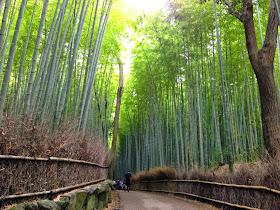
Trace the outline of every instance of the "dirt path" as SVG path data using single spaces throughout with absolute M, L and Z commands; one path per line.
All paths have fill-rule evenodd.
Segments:
M 118 191 L 122 200 L 123 210 L 188 210 L 192 210 L 196 209 L 203 210 L 209 209 L 214 210 L 218 208 L 213 207 L 213 206 L 194 201 L 185 199 L 177 198 L 165 195 L 154 193 L 144 192 L 134 191 L 126 192 L 122 191 Z

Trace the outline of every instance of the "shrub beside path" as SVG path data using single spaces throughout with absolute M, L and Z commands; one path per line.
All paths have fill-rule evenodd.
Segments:
M 198 210 L 196 209 L 204 210 L 208 209 L 210 210 L 214 210 L 218 209 L 210 205 L 201 203 L 196 201 L 178 198 L 161 194 L 147 192 L 131 191 L 129 192 L 119 191 L 120 196 L 122 201 L 123 209 L 124 210 L 167 210 L 165 209 L 172 210 Z

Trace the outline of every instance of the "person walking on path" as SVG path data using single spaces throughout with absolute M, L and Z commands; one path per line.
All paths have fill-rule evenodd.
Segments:
M 127 191 L 129 192 L 129 188 L 131 184 L 130 180 L 132 175 L 131 174 L 129 170 L 128 171 L 126 175 L 125 173 L 125 182 L 127 187 Z

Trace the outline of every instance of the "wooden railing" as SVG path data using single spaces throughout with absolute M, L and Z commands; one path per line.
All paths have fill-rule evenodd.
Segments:
M 228 206 L 233 208 L 250 209 L 279 209 L 280 203 L 280 191 L 266 187 L 262 186 L 253 186 L 230 184 L 221 183 L 204 181 L 198 180 L 159 180 L 157 181 L 144 181 L 137 183 L 133 184 L 132 188 L 139 190 L 156 192 L 167 193 L 171 193 L 176 195 L 198 199 L 224 206 Z
M 108 174 L 108 166 L 103 166 L 99 164 L 85 161 L 54 157 L 46 158 L 25 157 L 21 156 L 0 155 L 0 206 L 4 200 L 6 204 L 10 200 L 35 197 L 39 196 L 54 195 L 64 191 L 68 191 L 105 180 Z

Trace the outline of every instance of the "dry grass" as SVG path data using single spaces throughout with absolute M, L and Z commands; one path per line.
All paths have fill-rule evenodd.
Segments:
M 2 121 L 0 128 L 0 155 L 7 155 L 23 156 L 36 157 L 56 157 L 83 160 L 96 163 L 107 167 L 111 162 L 113 157 L 107 147 L 97 136 L 93 136 L 87 133 L 83 133 L 79 131 L 76 123 L 69 123 L 54 130 L 45 123 L 37 125 L 30 116 L 16 119 L 8 118 Z M 87 182 L 95 180 L 107 178 L 108 168 L 100 168 L 96 166 L 76 163 L 42 161 L 36 162 L 32 161 L 28 161 L 1 159 L 0 164 L 1 173 L 0 174 L 0 196 L 38 192 L 42 191 L 55 189 Z M 8 201 L 2 205 L 15 202 L 14 200 Z
M 167 177 L 155 176 L 156 173 L 153 170 L 149 172 L 141 172 L 136 174 L 133 178 L 135 183 L 133 187 L 135 189 L 144 189 L 168 191 L 184 192 L 212 199 L 231 203 L 261 209 L 279 209 L 280 200 L 279 195 L 262 190 L 228 187 L 220 185 L 215 185 L 193 182 L 155 182 L 139 183 L 139 181 L 163 180 Z M 234 174 L 231 174 L 228 169 L 228 165 L 206 171 L 199 169 L 195 169 L 191 172 L 182 172 L 183 170 L 173 174 L 169 178 L 176 180 L 199 180 L 222 183 L 256 186 L 265 186 L 273 189 L 280 190 L 280 157 L 275 157 L 277 158 L 263 160 L 250 164 L 243 163 L 234 165 Z M 164 171 L 164 169 L 157 168 L 155 171 Z
M 37 125 L 31 117 L 23 117 L 15 119 L 8 118 L 4 119 L 0 127 L 0 154 L 5 155 L 15 155 L 37 157 L 57 157 L 77 159 L 97 163 L 103 165 L 108 165 L 112 160 L 112 156 L 106 147 L 97 136 L 93 136 L 89 134 L 80 132 L 77 128 L 77 124 L 72 122 L 64 125 L 54 130 L 50 128 L 47 124 L 43 123 L 41 125 Z
M 197 180 L 217 182 L 223 183 L 234 184 L 246 185 L 257 186 L 264 186 L 275 189 L 280 190 L 280 157 L 277 157 L 273 159 L 267 159 L 261 160 L 252 164 L 244 163 L 234 164 L 234 174 L 229 173 L 228 165 L 222 166 L 218 168 L 207 170 L 197 169 L 197 168 L 190 172 L 186 172 L 182 170 L 177 172 L 173 169 L 168 167 L 162 168 L 157 168 L 152 170 L 148 172 L 144 171 L 138 173 L 133 176 L 133 181 L 135 182 L 155 180 L 165 180 L 169 179 L 178 180 Z
M 146 172 L 147 171 L 140 172 L 132 176 L 132 182 L 149 181 L 154 180 L 173 180 L 177 178 L 176 172 L 173 168 L 167 167 L 163 167 L 165 168 L 157 168 L 150 170 L 152 171 Z
M 245 185 L 258 186 L 264 186 L 275 189 L 280 190 L 280 158 L 278 157 L 272 159 L 267 159 L 261 160 L 252 164 L 245 163 L 235 164 L 234 167 L 234 174 L 231 174 L 228 169 L 228 165 L 223 166 L 216 169 L 212 169 L 207 171 L 196 169 L 190 173 L 182 173 L 177 175 L 180 179 L 203 180 L 208 181 L 212 181 L 224 183 Z
M 103 209 L 105 210 L 114 210 L 121 209 L 121 204 L 122 206 L 120 196 L 117 191 L 113 190 L 111 193 L 111 200 L 112 202 L 108 204 L 108 208 Z

